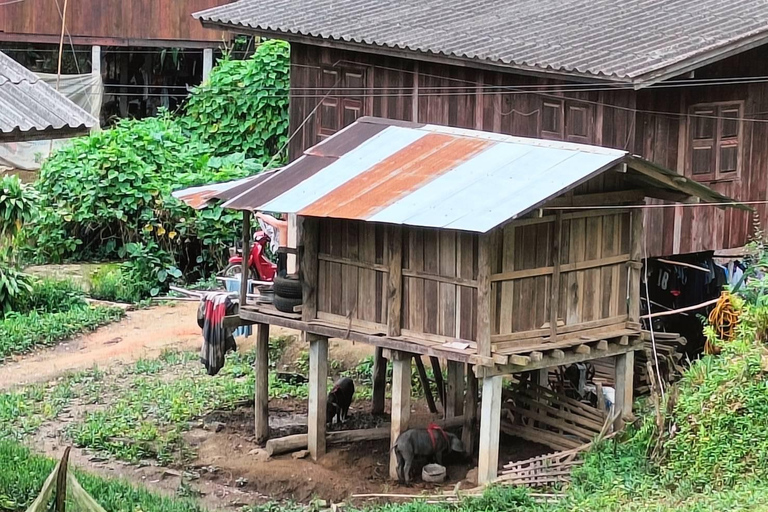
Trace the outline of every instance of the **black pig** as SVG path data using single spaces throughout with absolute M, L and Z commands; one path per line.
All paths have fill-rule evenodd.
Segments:
M 352 379 L 346 377 L 337 381 L 328 396 L 327 401 L 326 420 L 329 425 L 333 423 L 333 417 L 336 416 L 338 422 L 346 421 L 350 405 L 353 400 L 355 388 Z
M 400 434 L 393 448 L 397 458 L 397 471 L 399 483 L 410 485 L 410 472 L 413 461 L 416 456 L 434 458 L 438 464 L 442 464 L 443 453 L 454 451 L 464 454 L 464 446 L 461 440 L 453 434 L 443 431 L 440 427 L 431 426 L 427 429 L 412 429 Z

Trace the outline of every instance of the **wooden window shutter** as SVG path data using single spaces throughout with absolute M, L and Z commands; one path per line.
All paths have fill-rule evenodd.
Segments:
M 364 114 L 366 89 L 366 74 L 364 69 L 333 67 L 335 68 L 323 68 L 321 72 L 322 94 L 324 95 L 331 91 L 327 98 L 323 99 L 317 114 L 317 136 L 318 142 L 337 132 L 352 123 Z
M 739 101 L 732 103 L 715 103 L 694 105 L 689 109 L 688 124 L 688 137 L 689 141 L 687 163 L 687 171 L 694 178 L 700 181 L 709 181 L 733 179 L 738 177 L 740 173 L 742 144 L 742 124 L 741 119 L 743 114 L 742 105 Z
M 547 139 L 564 140 L 563 100 L 544 100 L 542 106 L 541 112 L 540 137 Z
M 591 143 L 592 135 L 592 125 L 591 106 L 587 104 L 568 101 L 566 102 L 565 119 L 566 140 L 579 143 Z

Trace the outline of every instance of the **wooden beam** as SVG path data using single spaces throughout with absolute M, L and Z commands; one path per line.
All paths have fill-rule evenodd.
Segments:
M 625 263 L 630 260 L 630 256 L 625 254 L 601 258 L 560 265 L 560 274 L 565 273 L 602 267 Z M 523 270 L 511 271 L 493 274 L 491 277 L 491 282 L 506 281 L 534 277 L 550 275 L 554 273 L 554 266 L 539 267 Z
M 317 460 L 326 453 L 326 413 L 328 369 L 328 337 L 306 334 L 310 344 L 309 355 L 310 366 L 309 373 L 308 446 L 312 460 Z
M 635 264 L 629 266 L 628 301 L 628 320 L 632 322 L 639 322 L 640 318 L 640 303 L 641 271 L 643 239 L 643 209 L 635 209 L 631 213 L 630 250 L 630 261 Z
M 584 344 L 580 345 L 579 345 L 574 349 L 575 353 L 580 354 L 588 355 L 591 353 L 591 349 L 588 345 Z
M 509 356 L 509 364 L 523 367 L 531 363 L 531 357 L 527 356 L 517 354 Z
M 558 211 L 556 214 L 556 219 L 554 223 L 553 242 L 553 270 L 552 277 L 550 281 L 550 337 L 553 341 L 557 339 L 558 321 L 558 311 L 560 288 L 560 272 L 561 260 L 560 253 L 562 222 L 562 212 Z
M 497 238 L 491 233 L 479 234 L 478 249 L 477 308 L 477 353 L 481 356 L 490 357 L 492 353 L 491 336 L 492 315 L 491 276 L 496 269 L 492 267 L 493 253 Z
M 400 226 L 390 226 L 387 241 L 389 257 L 388 256 L 387 305 L 388 309 L 387 326 L 387 330 L 388 336 L 395 337 L 400 336 L 401 332 L 402 298 L 402 287 L 403 283 L 402 272 L 403 261 L 402 258 L 402 232 Z
M 616 356 L 615 365 L 615 413 L 618 415 L 614 425 L 615 430 L 619 430 L 623 428 L 625 423 L 625 419 L 631 415 L 633 403 L 633 390 L 634 352 L 630 351 Z
M 563 338 L 563 335 L 580 331 L 605 327 L 612 327 L 626 322 L 628 316 L 624 315 L 623 315 L 563 326 L 558 327 L 558 338 Z M 532 338 L 541 337 L 547 337 L 550 333 L 550 327 L 545 328 L 492 336 L 492 341 L 494 344 L 509 341 L 519 341 Z M 554 340 L 549 339 L 550 342 Z
M 604 351 L 608 349 L 608 344 L 607 340 L 599 340 L 595 345 L 596 350 L 600 351 Z
M 644 190 L 637 189 L 635 190 L 628 190 L 585 194 L 569 196 L 562 196 L 547 202 L 543 208 L 546 209 L 557 207 L 564 207 L 573 206 L 577 207 L 590 206 L 594 206 L 617 205 L 623 203 L 636 203 L 643 200 L 646 195 Z
M 243 210 L 242 253 L 241 278 L 240 286 L 239 303 L 241 307 L 247 304 L 249 269 L 249 265 L 248 264 L 250 256 L 251 234 L 250 219 L 251 221 L 251 212 L 247 210 Z
M 467 455 L 471 457 L 474 453 L 475 430 L 477 419 L 478 393 L 478 380 L 469 364 L 466 369 L 466 376 L 467 382 L 464 406 L 464 421 L 462 431 L 462 441 Z
M 478 484 L 482 485 L 490 482 L 496 478 L 498 469 L 499 447 L 502 389 L 503 377 L 499 375 L 483 378 L 483 385 L 480 427 L 480 440 L 478 461 Z
M 255 385 L 255 440 L 257 444 L 262 444 L 266 442 L 269 437 L 269 415 L 268 411 L 269 391 L 269 331 L 270 329 L 268 324 L 257 324 L 256 331 Z
M 442 370 L 438 357 L 430 356 L 430 361 L 434 376 L 438 395 L 439 399 L 444 411 L 446 406 L 445 403 L 446 401 L 445 384 L 443 379 Z
M 531 361 L 524 365 L 515 365 L 510 358 L 510 364 L 504 365 L 497 365 L 492 368 L 481 366 L 474 366 L 476 375 L 480 378 L 495 375 L 508 375 L 528 371 L 538 370 L 544 368 L 563 365 L 566 366 L 575 363 L 612 356 L 640 349 L 642 345 L 638 343 L 627 346 L 618 345 L 619 338 L 614 341 L 609 342 L 608 349 L 600 352 L 580 353 L 575 351 L 575 347 L 567 350 L 556 349 L 544 352 L 544 356 L 542 360 L 537 362 Z
M 376 347 L 374 356 L 373 377 L 372 404 L 371 414 L 380 415 L 384 413 L 385 405 L 386 378 L 388 361 L 383 354 L 384 348 Z
M 427 403 L 430 412 L 434 414 L 438 412 L 431 390 L 430 384 L 421 356 L 419 355 L 414 357 L 421 384 Z
M 393 352 L 393 367 L 391 413 L 391 427 L 390 446 L 393 447 L 400 435 L 408 429 L 411 410 L 411 353 Z M 390 476 L 393 480 L 397 480 L 397 459 L 393 450 L 390 450 L 390 459 L 389 472 Z
M 448 361 L 447 366 L 448 373 L 447 392 L 445 411 L 446 418 L 454 417 L 462 415 L 464 399 L 464 365 L 455 361 Z
M 319 226 L 318 219 L 311 217 L 305 217 L 303 220 L 303 232 L 302 243 L 299 250 L 300 256 L 300 266 L 299 270 L 302 287 L 302 320 L 306 322 L 316 319 L 317 315 L 317 294 L 318 272 L 318 246 Z

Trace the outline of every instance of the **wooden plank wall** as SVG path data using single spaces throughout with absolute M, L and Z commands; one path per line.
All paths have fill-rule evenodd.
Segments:
M 477 234 L 423 228 L 403 228 L 403 304 L 402 327 L 404 331 L 437 335 L 468 340 L 476 340 L 478 238 Z
M 69 3 L 67 21 L 68 31 L 78 44 L 77 37 L 119 39 L 148 39 L 178 41 L 221 42 L 223 32 L 203 28 L 199 21 L 192 18 L 192 13 L 227 3 L 230 0 L 132 0 L 128 1 L 78 0 Z M 5 33 L 3 39 L 19 41 L 18 35 L 60 37 L 61 19 L 55 2 L 47 0 L 28 0 L 3 6 L 3 11 L 0 17 L 0 34 Z
M 563 214 L 560 242 L 560 270 L 557 317 L 566 327 L 608 319 L 617 324 L 626 319 L 627 274 L 626 263 L 629 258 L 629 212 L 612 210 L 605 212 L 597 210 Z M 507 335 L 543 329 L 549 323 L 552 304 L 550 294 L 555 263 L 553 257 L 555 219 L 552 217 L 513 222 L 503 228 L 499 265 L 492 273 L 492 295 L 496 302 L 496 314 L 492 321 L 492 340 L 504 341 Z M 526 337 L 515 335 L 514 339 L 522 339 Z
M 388 57 L 292 44 L 291 130 L 296 130 L 313 110 L 324 90 L 312 97 L 302 92 L 300 87 L 315 88 L 320 84 L 319 73 L 323 67 L 349 66 L 364 70 L 369 91 L 360 114 L 401 120 L 443 124 L 521 136 L 568 140 L 629 150 L 663 166 L 682 172 L 684 159 L 679 148 L 688 105 L 712 101 L 744 100 L 745 117 L 756 120 L 744 125 L 742 178 L 738 180 L 710 184 L 714 189 L 742 200 L 764 200 L 768 193 L 768 145 L 755 143 L 768 137 L 768 84 L 759 83 L 701 87 L 605 91 L 531 92 L 530 86 L 563 83 L 554 80 Z M 646 214 L 648 256 L 656 256 L 742 246 L 751 236 L 752 220 L 748 213 L 708 208 L 667 208 L 650 210 Z M 760 48 L 695 71 L 697 78 L 745 76 L 764 76 L 768 71 L 768 61 Z M 291 143 L 290 155 L 293 160 L 319 140 L 315 124 L 308 121 Z M 553 104 L 562 109 L 562 125 L 547 131 L 545 116 Z M 590 187 L 611 190 L 613 177 L 600 184 L 595 180 L 575 193 L 586 193 Z M 761 225 L 768 223 L 768 207 L 760 204 L 757 209 Z M 488 86 L 502 86 L 504 90 L 489 90 Z M 514 87 L 529 86 L 524 93 Z M 345 91 L 336 91 L 343 99 Z
M 377 325 L 386 329 L 387 316 L 386 291 L 385 286 L 388 260 L 386 239 L 387 233 L 384 225 L 349 220 L 321 219 L 319 223 L 318 315 L 327 314 L 368 325 Z

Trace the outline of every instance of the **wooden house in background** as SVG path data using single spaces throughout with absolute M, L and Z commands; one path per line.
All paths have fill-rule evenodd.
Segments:
M 187 96 L 186 86 L 198 84 L 213 64 L 214 51 L 231 38 L 226 31 L 205 29 L 190 16 L 195 11 L 225 4 L 230 0 L 68 0 L 67 5 L 63 59 L 64 74 L 94 73 L 103 75 L 105 87 L 104 100 L 108 110 L 114 104 L 108 115 L 141 117 L 154 114 L 158 106 L 166 104 L 173 107 Z M 0 49 L 34 72 L 56 73 L 64 4 L 61 0 L 25 0 L 5 4 L 0 11 Z
M 628 151 L 742 201 L 768 201 L 768 126 L 768 4 L 755 0 L 613 1 L 487 1 L 472 3 L 444 0 L 378 2 L 373 0 L 305 1 L 297 10 L 292 0 L 242 0 L 195 14 L 204 26 L 284 39 L 292 43 L 291 112 L 291 159 L 364 115 L 482 130 L 512 135 L 591 144 Z M 752 234 L 753 215 L 744 211 L 679 207 L 650 209 L 646 214 L 649 257 L 742 247 Z M 768 213 L 765 204 L 755 204 L 759 223 L 765 230 Z
M 268 437 L 267 405 L 269 324 L 303 331 L 310 342 L 309 423 L 308 446 L 315 459 L 325 453 L 328 338 L 346 338 L 388 350 L 393 362 L 391 440 L 410 427 L 411 362 L 425 355 L 448 360 L 449 391 L 464 402 L 445 409 L 458 417 L 463 407 L 463 438 L 469 447 L 476 438 L 478 378 L 482 378 L 482 402 L 479 439 L 479 479 L 482 484 L 496 478 L 503 375 L 615 356 L 617 425 L 632 408 L 633 354 L 640 346 L 640 273 L 644 232 L 640 205 L 647 197 L 720 203 L 732 200 L 696 182 L 620 150 L 549 140 L 524 138 L 478 131 L 365 117 L 324 139 L 282 170 L 268 176 L 223 205 L 243 212 L 275 211 L 298 215 L 301 222 L 298 241 L 303 298 L 301 314 L 279 312 L 270 304 L 248 302 L 245 287 L 241 291 L 240 321 L 258 324 L 256 379 L 256 431 L 259 441 Z M 376 379 L 373 395 L 383 397 L 385 382 Z M 391 454 L 390 475 L 395 478 L 396 455 Z

